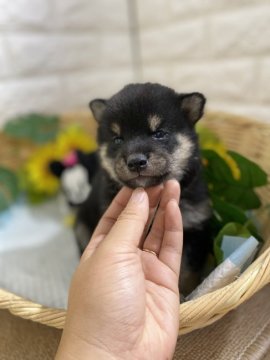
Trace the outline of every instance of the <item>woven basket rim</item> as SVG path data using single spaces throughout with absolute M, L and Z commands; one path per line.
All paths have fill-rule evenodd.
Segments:
M 235 308 L 243 302 L 247 300 L 256 292 L 270 282 L 269 274 L 270 264 L 270 248 L 268 248 L 247 268 L 245 272 L 238 277 L 234 282 L 224 287 L 202 296 L 179 305 L 180 325 L 179 330 L 179 334 L 184 334 L 196 329 L 208 326 L 225 315 L 229 311 Z M 13 314 L 22 318 L 60 329 L 63 329 L 66 316 L 66 309 L 51 308 L 24 298 L 4 289 L 0 289 L 0 309 L 7 309 Z
M 179 334 L 184 334 L 196 329 L 209 325 L 222 317 L 228 312 L 247 300 L 254 294 L 264 286 L 270 282 L 270 233 L 265 240 L 268 247 L 264 247 L 263 253 L 232 283 L 222 288 L 202 296 L 196 299 L 180 304 L 179 310 L 180 322 Z M 66 314 L 67 310 L 47 307 L 19 296 L 7 290 L 0 288 L 0 309 L 7 309 L 13 314 L 22 318 L 60 329 L 64 326 Z M 253 119 L 238 115 L 217 111 L 211 111 L 210 113 L 213 117 L 217 114 L 228 118 L 228 121 L 236 121 L 246 125 L 256 122 L 256 127 L 269 130 L 270 125 Z

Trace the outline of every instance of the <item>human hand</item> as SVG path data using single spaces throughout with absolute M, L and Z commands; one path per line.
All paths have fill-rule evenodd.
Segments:
M 159 186 L 145 190 L 122 188 L 100 221 L 82 257 L 71 284 L 66 322 L 56 359 L 172 359 L 177 339 L 179 324 L 179 298 L 178 283 L 182 245 L 182 222 L 178 204 L 180 193 L 178 181 L 170 180 L 163 187 Z M 147 226 L 159 202 L 160 203 L 151 229 L 145 240 Z M 144 251 L 141 248 L 151 250 L 159 255 Z

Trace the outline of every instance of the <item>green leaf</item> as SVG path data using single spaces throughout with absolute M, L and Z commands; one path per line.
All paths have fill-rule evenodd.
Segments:
M 252 235 L 248 228 L 247 227 L 237 223 L 233 222 L 226 224 L 220 231 L 214 240 L 214 253 L 218 264 L 220 264 L 224 259 L 224 255 L 221 246 L 223 238 L 224 235 L 235 236 L 243 237 L 244 238 L 248 238 Z
M 233 204 L 245 210 L 254 209 L 260 208 L 261 202 L 258 196 L 254 191 L 255 190 L 239 185 L 236 181 L 236 183 L 228 185 L 229 184 L 216 184 L 215 187 L 215 193 L 223 198 L 228 202 Z
M 247 187 L 251 188 L 263 186 L 267 184 L 268 182 L 268 177 L 266 172 L 262 170 L 259 166 L 250 160 L 237 153 L 232 151 L 228 151 L 228 153 L 236 162 L 239 168 L 241 173 L 241 177 L 238 182 L 244 186 Z
M 258 208 L 261 204 L 260 199 L 254 191 L 253 188 L 255 184 L 262 184 L 265 180 L 264 172 L 261 170 L 257 170 L 257 165 L 253 166 L 253 163 L 246 159 L 248 161 L 241 161 L 241 165 L 239 166 L 241 173 L 241 178 L 237 181 L 233 176 L 230 168 L 227 164 L 214 150 L 203 150 L 202 153 L 203 157 L 207 160 L 207 164 L 204 168 L 204 172 L 209 188 L 210 193 L 217 196 L 225 201 L 245 210 Z M 238 154 L 234 153 L 234 158 L 239 160 Z
M 223 200 L 214 195 L 213 194 L 212 199 L 213 209 L 214 215 L 220 223 L 221 227 L 230 222 L 236 222 L 241 224 L 245 224 L 248 220 L 248 219 L 243 210 L 238 207 Z
M 205 145 L 209 143 L 221 143 L 221 141 L 215 133 L 214 133 L 206 127 L 202 125 L 200 123 L 196 125 L 196 131 L 198 135 L 199 139 L 199 143 L 201 148 L 204 148 Z
M 18 183 L 17 177 L 15 173 L 8 169 L 3 167 L 0 167 L 0 211 L 1 211 L 7 208 L 15 201 L 17 197 L 19 192 Z
M 31 114 L 19 116 L 8 121 L 5 126 L 3 132 L 10 136 L 21 139 L 27 139 L 39 144 L 48 142 L 54 140 L 57 134 L 59 127 L 59 120 L 57 116 L 53 115 L 50 116 L 32 113 L 34 114 Z
M 250 231 L 251 235 L 255 237 L 259 242 L 263 243 L 264 241 L 264 240 L 261 236 L 258 231 L 258 229 L 255 225 L 251 219 L 249 219 L 244 225 L 244 227 L 248 229 Z
M 211 150 L 203 150 L 202 152 L 202 156 L 206 159 L 208 164 L 207 165 L 204 169 L 204 170 L 208 183 L 218 183 L 233 184 L 235 181 L 232 175 L 231 170 L 223 158 L 220 157 L 215 151 Z

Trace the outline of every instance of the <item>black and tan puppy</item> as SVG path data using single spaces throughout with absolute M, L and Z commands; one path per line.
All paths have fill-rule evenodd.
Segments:
M 181 185 L 181 199 L 180 206 L 182 213 L 184 228 L 184 254 L 182 262 L 181 287 L 184 293 L 190 292 L 198 281 L 199 273 L 203 265 L 208 249 L 208 236 L 206 232 L 207 224 L 211 214 L 206 187 L 202 179 L 201 168 L 201 162 L 197 139 L 194 129 L 194 125 L 202 116 L 205 103 L 205 98 L 201 93 L 179 94 L 167 87 L 156 84 L 129 84 L 108 100 L 97 99 L 90 102 L 90 107 L 98 124 L 98 140 L 99 146 L 100 168 L 93 181 L 91 195 L 79 210 L 76 228 L 77 237 L 82 251 L 84 249 L 96 224 L 105 210 L 121 187 L 125 185 L 132 188 L 153 186 L 173 178 L 178 180 Z

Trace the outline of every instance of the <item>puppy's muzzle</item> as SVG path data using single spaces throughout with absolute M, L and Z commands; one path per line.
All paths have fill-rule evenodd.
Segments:
M 137 154 L 132 154 L 128 156 L 127 161 L 127 165 L 129 170 L 131 171 L 135 171 L 139 172 L 146 169 L 148 162 L 147 156 L 141 153 L 135 153 Z

